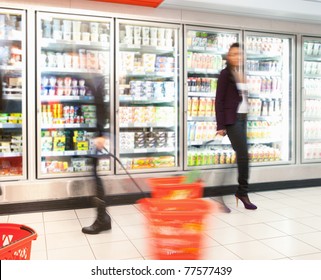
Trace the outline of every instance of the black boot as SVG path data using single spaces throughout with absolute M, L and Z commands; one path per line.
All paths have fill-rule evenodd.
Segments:
M 87 227 L 82 228 L 82 232 L 86 234 L 97 234 L 101 232 L 101 231 L 110 230 L 111 228 L 111 220 L 110 216 L 106 213 L 105 208 L 100 206 L 97 209 L 98 214 L 96 219 L 92 225 Z

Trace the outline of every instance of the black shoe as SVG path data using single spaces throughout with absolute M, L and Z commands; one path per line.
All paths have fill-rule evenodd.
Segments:
M 82 228 L 82 232 L 86 234 L 97 234 L 103 231 L 110 230 L 111 228 L 111 222 L 110 218 L 106 213 L 106 215 L 103 219 L 99 219 L 97 218 L 94 223 L 90 226 Z

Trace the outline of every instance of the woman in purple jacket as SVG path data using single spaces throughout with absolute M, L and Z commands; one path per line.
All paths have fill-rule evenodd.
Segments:
M 242 70 L 243 61 L 242 60 L 243 55 L 239 43 L 233 43 L 230 48 L 227 55 L 227 66 L 222 70 L 218 79 L 216 95 L 216 101 L 215 105 L 217 125 L 217 134 L 223 136 L 228 135 L 233 149 L 236 153 L 238 172 L 238 182 L 239 186 L 235 195 L 237 201 L 241 200 L 245 208 L 253 210 L 258 208 L 249 200 L 248 193 L 249 164 L 247 140 L 247 123 L 248 101 L 248 95 L 246 83 L 246 79 Z

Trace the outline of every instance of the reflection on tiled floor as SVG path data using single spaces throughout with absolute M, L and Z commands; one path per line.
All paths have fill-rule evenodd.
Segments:
M 208 217 L 203 237 L 202 253 L 202 259 L 213 260 L 281 260 L 287 259 L 300 260 L 321 260 L 321 187 L 308 188 L 251 193 L 250 198 L 258 207 L 257 211 L 246 210 L 241 204 L 236 208 L 235 196 L 225 196 L 224 200 L 226 204 L 232 211 L 228 213 L 213 211 Z M 39 238 L 32 242 L 31 259 L 36 260 L 121 260 L 130 259 L 137 260 L 152 259 L 149 243 L 148 222 L 137 204 L 109 207 L 107 209 L 112 218 L 112 230 L 103 232 L 97 235 L 86 235 L 81 232 L 81 228 L 92 223 L 96 213 L 94 208 L 26 214 L 0 215 L 0 222 L 24 224 L 36 230 Z M 218 198 L 205 198 L 210 201 L 215 202 Z

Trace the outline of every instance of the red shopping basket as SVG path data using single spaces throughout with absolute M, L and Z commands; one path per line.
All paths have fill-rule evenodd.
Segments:
M 142 210 L 148 219 L 148 228 L 151 239 L 151 253 L 155 259 L 164 260 L 195 260 L 200 258 L 206 217 L 210 212 L 214 205 L 208 201 L 200 199 L 165 200 L 163 199 L 145 198 L 138 201 Z
M 31 244 L 33 240 L 36 240 L 37 236 L 36 232 L 31 228 L 24 225 L 5 223 L 0 223 L 0 238 L 1 236 L 0 245 L 0 260 L 29 260 L 31 251 Z
M 147 183 L 148 183 L 152 190 L 151 195 L 154 198 L 160 198 L 173 200 L 182 199 L 201 198 L 203 195 L 203 186 L 204 186 L 202 181 L 198 181 L 191 183 L 185 183 L 186 176 L 174 176 L 176 177 L 156 178 L 151 178 L 147 179 Z

